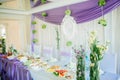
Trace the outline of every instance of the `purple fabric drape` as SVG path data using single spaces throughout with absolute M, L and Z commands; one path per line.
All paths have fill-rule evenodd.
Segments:
M 2 58 L 2 55 L 0 55 L 0 70 L 1 80 L 33 80 L 29 71 L 26 66 L 24 66 L 22 62 L 18 61 L 17 59 L 13 59 L 11 60 Z
M 69 6 L 69 9 L 73 10 L 72 11 L 72 15 L 70 16 L 73 16 L 77 23 L 81 23 L 93 20 L 101 16 L 102 14 L 101 9 L 98 5 L 98 0 L 90 0 L 85 2 L 74 4 Z M 45 19 L 45 21 L 56 24 L 59 24 L 60 25 L 65 14 L 65 10 L 67 9 L 66 5 L 65 7 L 62 7 L 58 8 L 45 11 L 48 15 Z M 106 0 L 107 2 L 107 3 L 104 7 L 104 14 L 105 14 L 111 11 L 119 6 L 120 6 L 120 0 Z M 43 20 L 43 17 L 41 16 L 41 12 L 37 12 L 39 13 L 34 13 L 33 15 L 42 20 Z M 38 3 L 34 4 L 38 6 Z

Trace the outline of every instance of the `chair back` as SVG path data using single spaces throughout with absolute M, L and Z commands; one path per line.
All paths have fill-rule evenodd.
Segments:
M 100 63 L 100 67 L 103 71 L 112 73 L 116 73 L 116 55 L 114 54 L 106 53 L 104 56 L 104 57 Z

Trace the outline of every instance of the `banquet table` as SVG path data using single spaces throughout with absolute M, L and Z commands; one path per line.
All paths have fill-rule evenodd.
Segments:
M 0 54 L 0 74 L 2 78 L 1 80 L 67 80 L 64 78 L 58 77 L 41 69 L 39 70 L 34 70 L 28 67 L 23 65 L 22 62 L 18 61 L 20 60 L 14 59 L 10 60 L 8 59 L 2 58 Z M 100 76 L 101 79 L 99 80 L 119 80 L 119 76 L 115 74 L 105 72 L 105 73 Z

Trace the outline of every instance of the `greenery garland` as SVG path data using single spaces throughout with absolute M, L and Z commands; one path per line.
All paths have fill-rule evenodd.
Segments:
M 33 29 L 35 30 L 32 30 L 33 35 L 34 34 L 37 33 L 37 30 Z
M 33 43 L 37 43 L 38 41 L 39 40 L 35 38 L 33 39 L 32 40 Z M 33 29 L 32 32 L 32 33 L 34 36 L 37 32 L 37 30 Z M 32 22 L 32 26 L 33 25 L 37 24 L 37 22 L 33 20 Z
M 60 37 L 58 29 L 54 29 L 56 30 L 56 34 L 57 38 L 56 36 L 57 44 L 57 48 L 59 51 L 60 47 Z
M 47 25 L 46 24 L 42 24 L 42 29 L 46 29 Z
M 38 41 L 38 39 L 34 38 L 33 41 L 33 43 L 37 43 Z
M 46 12 L 42 12 L 41 15 L 43 18 L 45 22 L 45 17 L 49 16 L 48 15 Z M 42 24 L 42 29 L 46 29 L 47 25 L 46 24 Z
M 101 18 L 98 22 L 99 25 L 100 23 L 103 27 L 107 26 L 107 22 L 104 18 L 104 13 L 103 15 L 104 11 L 103 13 L 103 8 L 106 4 L 106 0 L 99 0 L 98 2 L 98 6 L 102 7 L 101 8 L 102 14 L 102 20 Z
M 33 26 L 34 25 L 38 23 L 36 21 L 32 21 Z

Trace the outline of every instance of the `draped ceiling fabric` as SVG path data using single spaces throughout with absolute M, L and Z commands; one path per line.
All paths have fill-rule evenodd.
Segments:
M 41 12 L 35 13 L 33 15 L 38 18 L 42 20 L 45 20 L 46 22 L 50 22 L 51 23 L 60 25 L 65 14 L 65 9 L 66 11 L 67 7 L 70 7 L 69 8 L 72 12 L 71 16 L 73 16 L 77 23 L 81 23 L 93 20 L 101 16 L 102 14 L 101 9 L 98 5 L 98 0 L 90 0 L 88 1 L 87 1 L 75 4 L 68 6 L 62 7 L 49 10 L 45 11 L 48 15 L 48 16 L 44 18 L 46 19 L 43 19 L 42 15 L 41 17 Z M 106 0 L 107 2 L 105 6 L 104 7 L 104 14 L 105 14 L 111 11 L 119 6 L 120 6 L 120 0 Z M 37 1 L 33 7 L 35 7 L 41 5 L 40 0 L 38 2 Z

